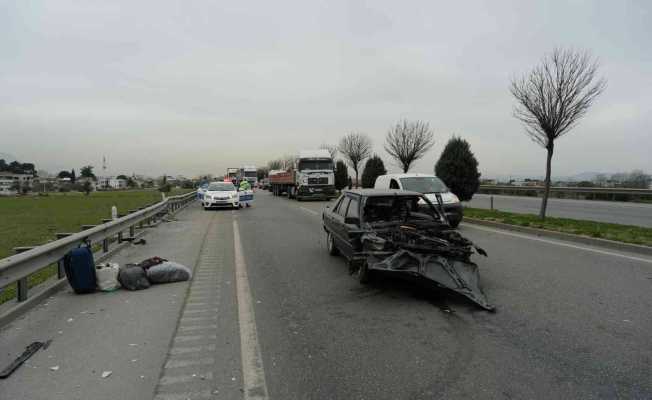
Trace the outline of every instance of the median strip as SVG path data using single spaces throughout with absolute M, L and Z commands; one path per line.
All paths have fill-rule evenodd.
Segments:
M 493 210 L 487 210 L 471 208 L 464 208 L 464 214 L 465 222 L 486 225 L 496 228 L 512 230 L 538 235 L 545 235 L 564 240 L 568 240 L 593 245 L 645 254 L 652 254 L 652 229 L 642 227 L 564 218 L 547 217 L 544 221 L 537 216 L 530 214 L 522 214 Z

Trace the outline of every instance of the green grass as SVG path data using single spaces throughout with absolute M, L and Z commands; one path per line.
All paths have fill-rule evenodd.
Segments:
M 14 254 L 13 248 L 21 246 L 36 246 L 55 239 L 55 232 L 77 232 L 81 230 L 81 225 L 90 224 L 99 224 L 103 218 L 110 218 L 112 205 L 116 206 L 120 214 L 126 213 L 130 210 L 161 201 L 161 193 L 155 190 L 143 191 L 131 191 L 94 192 L 87 196 L 76 192 L 52 194 L 48 196 L 0 197 L 0 259 Z M 56 266 L 51 265 L 30 276 L 28 280 L 28 287 L 36 286 L 56 274 Z M 5 287 L 0 294 L 0 304 L 15 297 L 15 284 Z M 185 193 L 190 190 L 179 189 L 169 193 L 170 196 Z
M 498 222 L 508 224 L 579 235 L 641 245 L 652 246 L 652 229 L 642 227 L 626 225 L 560 218 L 547 217 L 545 220 L 541 220 L 537 215 L 527 214 L 521 214 L 472 208 L 464 208 L 464 216 L 466 217 Z

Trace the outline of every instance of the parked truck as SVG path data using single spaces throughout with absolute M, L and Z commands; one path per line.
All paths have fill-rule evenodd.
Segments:
M 301 151 L 294 161 L 293 165 L 285 170 L 277 171 L 270 171 L 269 177 L 272 193 L 277 196 L 287 194 L 289 198 L 295 198 L 300 201 L 306 199 L 330 199 L 336 196 L 334 181 L 334 167 L 333 160 L 328 150 L 323 150 L 305 150 Z

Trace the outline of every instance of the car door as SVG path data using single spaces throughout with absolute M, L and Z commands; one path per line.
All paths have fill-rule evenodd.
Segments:
M 326 231 L 332 234 L 335 229 L 336 220 L 335 219 L 335 215 L 339 206 L 340 206 L 342 202 L 345 197 L 343 194 L 339 199 L 336 200 L 334 205 L 331 209 L 327 207 L 323 213 L 323 221 L 324 227 Z
M 346 243 L 343 253 L 350 257 L 356 252 L 360 250 L 360 234 L 355 233 L 360 230 L 360 196 L 351 196 L 347 210 L 344 217 L 344 224 Z
M 332 215 L 332 227 L 331 233 L 333 236 L 337 248 L 341 250 L 344 255 L 347 255 L 347 247 L 350 247 L 348 243 L 348 235 L 345 223 L 345 217 L 350 201 L 350 196 L 345 195 L 339 205 L 334 211 Z

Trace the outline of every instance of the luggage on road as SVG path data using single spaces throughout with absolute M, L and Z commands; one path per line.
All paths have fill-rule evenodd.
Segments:
M 147 277 L 147 273 L 142 267 L 138 266 L 129 266 L 120 269 L 118 276 L 118 281 L 125 289 L 134 291 L 135 290 L 140 290 L 149 288 L 151 285 Z
M 72 250 L 64 257 L 64 267 L 66 276 L 69 283 L 75 293 L 80 294 L 91 293 L 95 291 L 96 287 L 96 272 L 93 255 L 89 246 L 83 246 Z
M 179 263 L 169 261 L 165 261 L 160 264 L 150 267 L 147 271 L 147 276 L 150 282 L 154 284 L 163 283 L 167 283 L 190 280 L 191 276 L 191 272 L 189 268 Z
M 119 289 L 121 286 L 118 280 L 119 271 L 120 271 L 118 263 L 103 263 L 97 265 L 96 272 L 97 288 L 102 291 L 109 292 Z

